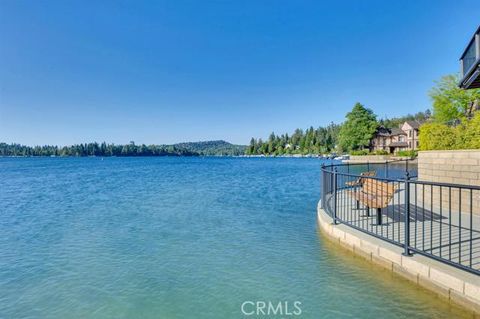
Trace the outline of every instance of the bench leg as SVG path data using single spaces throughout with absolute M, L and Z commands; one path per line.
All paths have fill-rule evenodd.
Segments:
M 382 223 L 382 215 L 381 208 L 377 208 L 376 218 L 377 222 L 377 225 L 381 225 Z
M 356 201 L 356 209 L 359 210 L 360 208 L 360 203 L 357 199 Z

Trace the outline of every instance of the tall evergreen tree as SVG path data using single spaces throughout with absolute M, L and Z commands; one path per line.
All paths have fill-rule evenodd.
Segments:
M 365 108 L 361 103 L 356 103 L 351 112 L 347 113 L 346 119 L 341 128 L 339 135 L 339 143 L 342 150 L 347 151 L 362 149 L 369 146 L 370 141 L 378 125 L 376 118 L 376 116 L 371 109 Z

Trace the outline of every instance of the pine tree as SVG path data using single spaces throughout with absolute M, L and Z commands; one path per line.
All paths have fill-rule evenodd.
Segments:
M 361 103 L 356 103 L 351 112 L 347 113 L 346 120 L 342 126 L 339 135 L 339 142 L 342 150 L 346 151 L 362 149 L 368 146 L 373 135 L 378 125 L 375 115 L 372 110 L 365 108 Z

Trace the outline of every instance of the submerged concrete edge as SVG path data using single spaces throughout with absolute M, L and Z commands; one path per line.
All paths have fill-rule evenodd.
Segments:
M 480 316 L 480 276 L 475 275 L 440 262 L 417 254 L 407 257 L 402 255 L 403 249 L 374 237 L 342 224 L 334 225 L 332 218 L 325 213 L 319 201 L 317 209 L 317 222 L 321 230 L 334 241 L 356 254 L 405 278 L 412 282 L 425 288 L 459 306 L 467 310 L 472 312 L 474 316 Z

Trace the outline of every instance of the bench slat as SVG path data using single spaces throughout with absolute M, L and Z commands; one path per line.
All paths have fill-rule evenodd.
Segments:
M 357 200 L 363 203 L 365 206 L 373 208 L 383 208 L 387 207 L 395 192 L 395 186 L 392 184 L 373 179 L 365 178 L 362 186 L 361 190 L 355 191 L 349 191 L 348 193 Z

